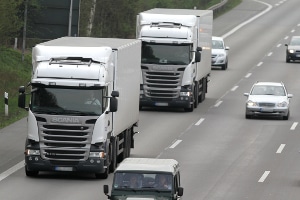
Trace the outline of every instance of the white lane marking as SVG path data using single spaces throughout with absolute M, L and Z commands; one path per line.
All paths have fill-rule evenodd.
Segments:
M 253 17 L 243 23 L 240 24 L 234 28 L 233 29 L 222 36 L 220 36 L 224 38 L 224 39 L 232 34 L 244 26 L 261 16 L 268 12 L 272 9 L 272 5 L 266 3 L 258 0 L 254 0 L 257 2 L 264 4 L 268 6 L 269 7 L 265 9 L 265 10 Z
M 169 148 L 175 148 L 181 141 L 182 143 L 182 140 L 178 140 L 174 142 Z
M 264 173 L 258 181 L 259 182 L 264 182 L 268 175 L 269 175 L 270 171 L 265 171 Z
M 281 144 L 277 150 L 276 153 L 279 154 L 282 152 L 286 144 Z
M 291 30 L 291 33 L 294 33 L 295 31 L 296 30 Z
M 261 62 L 257 64 L 258 67 L 262 65 L 264 63 L 262 62 Z
M 234 86 L 231 90 L 231 91 L 235 91 L 239 86 Z
M 213 106 L 216 107 L 220 106 L 220 104 L 224 101 L 219 101 Z
M 253 73 L 248 73 L 245 77 L 245 78 L 249 78 L 252 74 Z
M 282 44 L 278 44 L 277 47 L 279 48 L 281 45 Z
M 273 53 L 274 52 L 270 52 L 267 56 L 271 56 Z
M 291 127 L 290 130 L 295 130 L 295 129 L 298 124 L 298 122 L 294 122 Z
M 286 40 L 290 37 L 288 36 L 287 36 L 283 39 Z
M 202 118 L 194 125 L 198 126 L 206 119 Z
M 20 169 L 24 166 L 25 161 L 24 160 L 20 162 L 7 170 L 0 174 L 0 181 L 1 181 L 9 176 Z

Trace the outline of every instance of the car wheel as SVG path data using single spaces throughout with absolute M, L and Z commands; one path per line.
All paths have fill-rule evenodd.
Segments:
M 251 119 L 251 115 L 245 114 L 245 118 L 247 119 Z
M 290 112 L 287 112 L 289 113 L 285 116 L 283 116 L 283 120 L 288 120 L 290 115 Z
M 287 56 L 286 58 L 286 62 L 289 63 L 290 63 L 290 60 Z

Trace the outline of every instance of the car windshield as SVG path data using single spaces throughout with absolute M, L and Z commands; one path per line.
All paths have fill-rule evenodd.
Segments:
M 300 38 L 292 38 L 291 43 L 290 41 L 290 45 L 295 46 L 300 46 Z
M 251 92 L 251 95 L 270 95 L 281 96 L 285 96 L 286 94 L 284 88 L 281 86 L 262 85 L 256 85 L 258 86 L 254 86 Z
M 139 189 L 143 189 L 155 190 L 155 191 L 159 190 L 168 191 L 172 190 L 172 176 L 171 174 L 163 173 L 140 173 L 126 172 L 122 173 L 120 172 L 116 172 L 114 176 L 113 188 L 116 189 L 126 190 Z
M 224 49 L 224 45 L 222 41 L 218 40 L 213 40 L 212 43 L 212 48 L 215 49 Z

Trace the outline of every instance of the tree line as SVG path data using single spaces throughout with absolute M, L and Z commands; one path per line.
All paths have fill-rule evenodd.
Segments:
M 220 2 L 222 0 L 134 0 L 80 0 L 79 36 L 104 37 L 129 38 L 135 38 L 135 33 L 136 15 L 140 12 L 153 8 L 170 8 L 193 9 L 195 8 L 200 9 L 205 9 Z M 12 45 L 15 38 L 22 38 L 23 34 L 25 6 L 27 2 L 27 24 L 26 28 L 27 32 L 34 32 L 34 26 L 35 20 L 43 10 L 40 4 L 41 0 L 0 0 L 0 45 Z M 70 0 L 61 0 L 64 1 L 72 1 Z

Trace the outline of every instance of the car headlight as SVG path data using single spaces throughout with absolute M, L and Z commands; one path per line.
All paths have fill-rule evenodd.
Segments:
M 254 106 L 258 106 L 258 104 L 257 103 L 252 101 L 248 101 L 247 104 L 247 106 L 253 107 Z
M 289 104 L 285 101 L 279 103 L 278 102 L 277 107 L 287 107 L 288 105 Z
M 218 57 L 225 57 L 225 54 L 219 54 Z
M 295 53 L 295 50 L 291 49 L 289 49 L 288 52 L 291 53 Z

